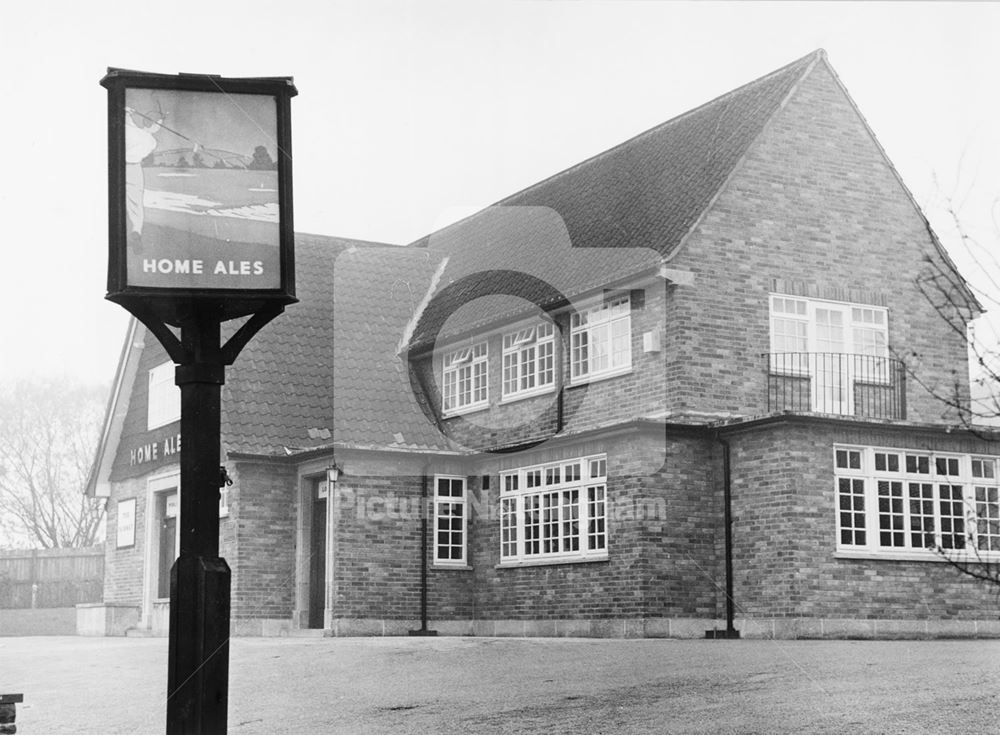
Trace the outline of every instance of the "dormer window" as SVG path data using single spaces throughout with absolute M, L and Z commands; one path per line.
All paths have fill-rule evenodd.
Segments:
M 444 355 L 442 379 L 443 387 L 442 393 L 443 409 L 446 414 L 459 413 L 488 406 L 488 388 L 487 384 L 488 364 L 488 349 L 486 341 L 474 345 L 458 349 Z
M 554 387 L 555 377 L 555 327 L 550 321 L 541 323 L 503 335 L 503 371 L 502 394 L 505 399 L 511 399 L 530 396 L 550 391 Z
M 627 293 L 608 298 L 598 305 L 572 313 L 571 321 L 571 377 L 574 382 L 585 382 L 589 380 L 621 374 L 631 370 L 631 319 L 630 298 Z

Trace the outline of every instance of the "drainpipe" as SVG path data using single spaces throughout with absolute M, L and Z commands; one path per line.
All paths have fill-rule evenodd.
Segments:
M 717 433 L 716 439 L 722 447 L 723 453 L 724 526 L 724 549 L 726 586 L 725 590 L 726 602 L 726 630 L 713 629 L 706 632 L 706 638 L 713 639 L 740 639 L 740 632 L 734 628 L 733 548 L 732 531 L 731 457 L 730 444 Z
M 421 566 L 420 609 L 421 625 L 420 629 L 408 631 L 410 636 L 437 636 L 437 631 L 428 629 L 427 607 L 428 585 L 428 569 L 427 565 L 428 549 L 428 486 L 429 480 L 428 473 L 429 467 L 426 463 L 422 469 L 421 484 L 421 502 L 420 506 L 421 526 L 421 541 L 420 548 Z

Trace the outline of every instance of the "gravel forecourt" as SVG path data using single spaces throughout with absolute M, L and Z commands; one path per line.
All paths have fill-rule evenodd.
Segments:
M 829 733 L 898 734 L 1000 733 L 1000 640 L 880 641 L 731 641 L 473 638 L 242 638 L 231 641 L 229 732 L 238 735 L 285 733 L 432 733 L 436 734 L 521 733 L 676 733 L 733 734 Z M 165 725 L 167 640 L 58 637 L 0 638 L 0 693 L 24 693 L 17 711 L 18 735 L 100 733 L 104 735 L 162 733 Z

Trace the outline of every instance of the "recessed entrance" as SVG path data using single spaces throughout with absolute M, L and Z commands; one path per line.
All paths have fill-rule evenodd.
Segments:
M 309 600 L 308 627 L 312 629 L 320 629 L 324 627 L 326 567 L 327 484 L 325 480 L 315 482 L 315 490 L 313 494 L 310 533 Z

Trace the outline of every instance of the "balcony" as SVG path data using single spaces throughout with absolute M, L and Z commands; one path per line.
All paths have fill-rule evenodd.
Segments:
M 902 362 L 896 359 L 858 354 L 799 352 L 795 353 L 764 353 L 768 378 L 768 412 L 789 411 L 841 415 L 873 419 L 906 419 L 905 369 Z

